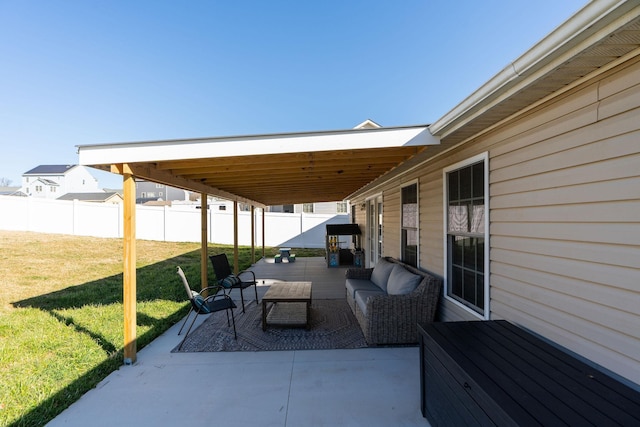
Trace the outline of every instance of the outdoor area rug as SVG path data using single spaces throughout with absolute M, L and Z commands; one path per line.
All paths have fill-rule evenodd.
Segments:
M 236 324 L 238 339 L 234 339 L 232 326 L 227 326 L 227 319 L 224 312 L 217 312 L 210 316 L 195 330 L 190 333 L 180 352 L 254 351 L 303 350 L 328 349 L 344 349 L 363 348 L 367 345 L 356 319 L 345 300 L 313 300 L 311 308 L 310 329 L 269 326 L 266 331 L 262 331 L 262 304 L 257 305 L 253 302 L 246 305 L 246 313 L 242 313 L 241 308 L 235 311 Z M 177 352 L 178 346 L 172 352 Z

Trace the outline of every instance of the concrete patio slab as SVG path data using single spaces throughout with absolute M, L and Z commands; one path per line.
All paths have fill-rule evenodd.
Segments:
M 429 426 L 420 411 L 419 366 L 418 347 L 256 352 L 170 353 L 183 337 L 177 335 L 180 326 L 179 322 L 138 353 L 137 363 L 114 372 L 51 422 L 48 426 L 138 426 L 142 425 L 167 426 L 171 425 L 210 426 L 368 426 Z M 334 281 L 343 282 L 344 271 L 328 269 L 302 268 L 315 273 L 292 278 L 286 275 L 274 278 L 282 280 L 313 280 L 316 275 L 330 275 Z M 258 263 L 254 266 L 258 277 L 274 276 L 274 271 Z M 303 264 L 301 258 L 290 265 L 278 263 L 277 268 Z M 334 289 L 326 294 L 345 291 L 332 283 Z

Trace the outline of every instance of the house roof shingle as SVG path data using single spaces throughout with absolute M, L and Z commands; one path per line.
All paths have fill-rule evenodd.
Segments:
M 90 192 L 88 193 L 67 193 L 62 196 L 58 197 L 57 200 L 68 200 L 91 201 L 105 201 L 107 200 L 115 195 L 120 195 L 116 192 Z
M 23 175 L 34 175 L 55 174 L 57 175 L 66 173 L 69 170 L 77 166 L 78 165 L 40 165 L 24 173 Z

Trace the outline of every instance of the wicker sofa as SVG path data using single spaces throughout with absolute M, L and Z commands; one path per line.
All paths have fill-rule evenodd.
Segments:
M 430 322 L 434 320 L 442 286 L 442 279 L 428 272 L 414 268 L 390 257 L 386 257 L 379 260 L 374 268 L 348 268 L 345 274 L 346 278 L 345 284 L 347 301 L 358 321 L 368 344 L 374 345 L 418 343 L 417 322 Z

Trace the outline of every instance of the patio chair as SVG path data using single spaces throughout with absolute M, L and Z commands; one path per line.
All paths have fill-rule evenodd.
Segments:
M 215 274 L 219 285 L 226 289 L 238 289 L 240 290 L 243 313 L 245 312 L 245 308 L 243 290 L 252 286 L 254 287 L 256 304 L 258 304 L 258 299 L 255 275 L 253 271 L 246 270 L 242 271 L 236 275 L 233 274 L 226 254 L 220 254 L 218 255 L 213 255 L 209 257 L 212 263 Z M 241 276 L 245 276 L 244 280 Z
M 217 292 L 212 295 L 205 297 L 196 292 L 191 289 L 187 279 L 182 269 L 178 265 L 177 273 L 181 278 L 191 304 L 191 308 L 178 334 L 181 332 L 183 327 L 192 311 L 196 314 L 193 318 L 187 331 L 183 339 L 178 348 L 181 349 L 198 315 L 212 314 L 218 311 L 226 310 L 228 327 L 232 325 L 229 321 L 229 311 L 231 311 L 231 317 L 233 324 L 234 337 L 237 341 L 237 336 L 233 311 L 236 306 L 232 299 L 224 292 L 221 293 Z M 207 290 L 212 288 L 208 286 Z
M 198 295 L 202 297 L 209 295 L 209 291 L 214 291 L 214 294 L 220 291 L 220 286 L 212 286 L 201 289 L 199 292 L 189 289 L 188 293 L 189 291 L 194 298 Z M 178 333 L 180 335 L 190 316 L 194 311 L 193 305 L 191 303 L 189 311 L 183 322 L 183 323 Z M 186 277 L 184 278 L 183 284 L 186 282 Z M 197 313 L 196 316 L 197 318 Z

